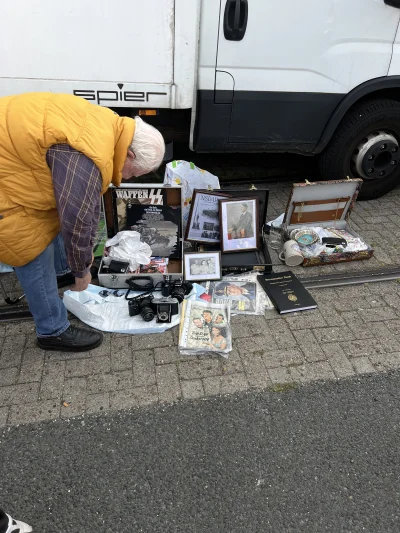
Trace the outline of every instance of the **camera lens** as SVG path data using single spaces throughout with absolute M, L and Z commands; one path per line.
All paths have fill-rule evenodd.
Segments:
M 169 320 L 169 315 L 168 311 L 159 311 L 158 314 L 158 320 L 161 322 L 165 322 Z
M 184 287 L 182 286 L 175 286 L 171 294 L 172 297 L 177 299 L 179 302 L 180 303 L 182 302 L 185 296 L 186 292 Z
M 140 314 L 143 320 L 147 322 L 153 320 L 154 316 L 154 312 L 152 307 L 151 306 L 151 300 L 147 299 L 144 299 L 140 304 Z

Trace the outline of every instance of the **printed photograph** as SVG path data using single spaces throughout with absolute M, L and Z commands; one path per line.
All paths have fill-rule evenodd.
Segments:
M 231 341 L 228 334 L 229 329 L 227 325 L 227 319 L 226 315 L 223 311 L 210 308 L 203 308 L 194 304 L 190 313 L 190 321 L 188 331 L 188 347 L 192 348 L 197 347 L 199 348 L 204 347 L 214 350 L 226 350 Z
M 248 281 L 238 281 L 234 278 L 229 278 L 225 277 L 221 282 L 207 282 L 205 285 L 205 291 L 200 297 L 201 299 L 215 303 L 222 304 L 229 304 L 232 312 L 239 314 L 252 314 L 256 313 L 257 303 L 257 283 Z
M 222 237 L 221 242 L 223 251 L 247 251 L 257 249 L 258 233 L 258 198 L 244 198 L 232 200 L 220 200 L 220 213 L 222 232 Z
M 181 219 L 181 208 L 177 207 L 152 205 L 148 206 L 135 204 L 127 204 L 127 229 L 139 232 L 141 241 L 148 244 L 152 251 L 152 256 L 175 258 L 181 257 L 181 251 L 179 239 Z
M 228 194 L 210 192 L 206 191 L 195 190 L 193 195 L 185 237 L 185 241 L 219 243 L 220 239 L 219 226 L 219 200 L 229 198 Z
M 215 280 L 220 280 L 222 276 L 221 267 L 221 255 L 219 251 L 217 252 L 189 252 L 184 255 L 185 277 L 186 280 L 194 281 Z

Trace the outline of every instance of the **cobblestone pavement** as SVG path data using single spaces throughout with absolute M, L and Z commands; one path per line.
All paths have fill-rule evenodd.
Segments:
M 177 350 L 177 327 L 163 334 L 130 336 L 106 334 L 103 345 L 94 351 L 81 354 L 68 354 L 42 351 L 35 346 L 35 335 L 32 321 L 22 321 L 0 325 L 0 426 L 11 425 L 147 405 L 158 402 L 170 402 L 256 388 L 271 388 L 277 391 L 315 380 L 336 380 L 359 374 L 383 372 L 400 367 L 400 317 L 399 300 L 400 286 L 397 281 L 342 288 L 311 290 L 318 304 L 318 310 L 281 317 L 273 310 L 267 312 L 265 317 L 232 317 L 234 348 L 227 359 L 211 357 L 182 357 Z M 323 272 L 358 271 L 400 264 L 400 188 L 381 199 L 357 204 L 352 217 L 352 225 L 376 250 L 374 259 L 366 261 L 305 269 L 300 266 L 293 270 L 297 273 L 306 276 Z M 270 190 L 269 219 L 275 218 L 284 210 L 291 186 L 289 182 L 266 184 Z M 7 283 L 13 284 L 12 276 L 8 275 Z

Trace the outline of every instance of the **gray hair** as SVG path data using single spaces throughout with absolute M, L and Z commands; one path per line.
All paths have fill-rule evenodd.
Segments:
M 135 154 L 135 167 L 145 173 L 148 173 L 154 171 L 159 168 L 163 160 L 165 152 L 165 143 L 161 134 L 157 129 L 143 121 L 138 115 L 135 119 L 136 126 L 134 136 L 129 149 Z

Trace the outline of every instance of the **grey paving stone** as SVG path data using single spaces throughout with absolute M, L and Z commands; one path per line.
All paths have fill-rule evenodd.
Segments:
M 15 405 L 11 406 L 9 416 L 8 422 L 10 425 L 15 424 L 23 424 L 59 418 L 60 414 L 60 402 L 53 400 L 46 400 L 42 401 L 38 401 L 21 405 Z
M 383 299 L 385 302 L 389 307 L 393 307 L 395 309 L 399 309 L 400 305 L 400 297 L 398 293 L 387 293 L 383 295 Z
M 151 349 L 152 348 L 172 346 L 173 344 L 173 339 L 171 331 L 169 329 L 163 333 L 159 334 L 155 334 L 135 335 L 134 341 L 132 344 L 132 349 L 135 350 Z
M 266 332 L 266 328 L 268 328 L 268 324 L 267 324 L 264 316 L 257 316 L 253 315 L 245 318 L 249 319 L 248 321 L 249 327 L 251 332 L 256 335 L 260 334 L 264 335 Z M 242 316 L 242 321 L 244 317 L 245 316 Z
M 139 403 L 138 400 L 137 395 L 134 389 L 124 390 L 114 391 L 110 393 L 110 407 L 113 409 L 126 409 L 139 407 Z
M 39 391 L 39 383 L 28 383 L 24 384 L 21 384 L 10 386 L 0 388 L 0 406 L 4 406 L 16 404 L 20 404 L 29 403 L 37 400 Z
M 147 386 L 156 384 L 155 370 L 154 355 L 153 350 L 145 350 L 141 351 L 134 351 L 133 368 L 134 382 L 135 386 L 141 386 L 145 385 Z
M 344 378 L 354 374 L 354 370 L 349 360 L 345 355 L 343 350 L 339 343 L 331 343 L 329 344 L 322 345 L 322 348 L 327 358 L 330 365 L 338 378 Z
M 45 363 L 43 370 L 40 391 L 39 395 L 41 400 L 50 399 L 60 399 L 62 392 L 64 383 L 65 369 L 66 364 L 65 361 L 53 361 Z
M 69 378 L 74 377 L 87 376 L 99 374 L 103 375 L 110 372 L 110 356 L 99 356 L 99 357 L 77 360 L 67 361 L 66 365 L 65 376 Z
M 135 390 L 139 404 L 139 406 L 145 406 L 153 404 L 159 401 L 158 394 L 158 390 L 156 384 L 151 386 L 139 387 L 135 388 Z
M 10 407 L 1 407 L 0 410 L 0 428 L 6 426 L 7 421 Z
M 132 349 L 132 336 L 124 336 L 122 337 L 117 337 L 112 339 L 111 344 L 111 371 L 118 371 L 132 369 L 133 360 Z
M 26 383 L 30 382 L 39 381 L 42 379 L 42 374 L 44 363 L 44 351 L 37 348 L 35 349 L 26 349 L 23 354 L 22 363 L 18 380 L 18 383 Z
M 223 374 L 228 374 L 232 373 L 243 372 L 243 368 L 242 361 L 238 351 L 234 346 L 232 350 L 229 354 L 227 358 L 221 357 L 220 362 L 221 369 Z
M 300 350 L 290 349 L 292 350 L 279 350 L 269 353 L 265 353 L 263 356 L 264 363 L 267 369 L 276 367 L 281 366 L 298 365 L 304 363 L 304 359 L 303 355 Z
M 61 410 L 61 417 L 66 418 L 82 415 L 85 413 L 86 407 L 87 379 L 83 378 L 73 377 L 75 378 L 65 379 L 62 395 Z
M 350 341 L 354 339 L 354 335 L 352 331 L 346 326 L 341 327 L 337 326 L 335 327 L 330 327 L 314 329 L 312 330 L 316 338 L 319 343 L 326 343 L 340 341 Z
M 349 300 L 357 299 L 362 297 L 371 296 L 371 293 L 369 287 L 370 284 L 366 283 L 365 284 L 353 285 L 346 286 L 342 287 L 336 287 L 335 289 L 338 299 Z
M 371 309 L 377 307 L 386 307 L 387 305 L 385 301 L 380 297 L 376 295 L 370 295 L 366 297 L 350 298 L 340 298 L 333 304 L 336 310 L 340 312 L 355 311 L 362 309 Z
M 381 295 L 391 293 L 395 293 L 399 287 L 399 284 L 395 281 L 388 281 L 390 282 L 385 282 L 369 283 L 369 289 L 372 294 L 376 294 Z
M 9 367 L 11 368 L 7 368 L 0 370 L 0 387 L 11 385 L 15 385 L 16 384 L 19 371 L 19 367 Z
M 312 310 L 310 311 L 305 311 L 297 313 L 294 313 L 289 316 L 285 317 L 285 319 L 290 328 L 290 329 L 294 330 L 312 328 L 326 327 L 328 325 L 323 316 L 319 310 Z
M 88 394 L 92 394 L 106 392 L 111 392 L 111 391 L 128 389 L 133 387 L 133 372 L 129 370 L 105 374 L 100 374 L 87 377 L 87 390 Z
M 381 321 L 394 319 L 399 318 L 393 308 L 387 307 L 382 308 L 378 308 L 362 310 L 358 311 L 358 312 L 362 319 L 368 322 Z
M 291 330 L 286 322 L 282 319 L 279 320 L 269 321 L 267 326 L 269 329 L 277 346 L 277 348 L 281 350 L 293 348 L 297 347 L 297 342 Z
M 352 357 L 357 357 L 368 356 L 372 354 L 379 353 L 386 353 L 385 349 L 382 345 L 381 340 L 377 339 L 364 339 L 362 340 L 356 340 L 340 343 L 343 350 L 346 355 Z
M 252 336 L 254 333 L 250 327 L 248 321 L 243 320 L 244 317 L 241 315 L 237 316 L 233 316 L 231 319 L 232 337 L 234 339 Z M 265 319 L 264 324 L 265 326 Z
M 307 363 L 303 365 L 290 368 L 290 372 L 292 377 L 294 381 L 304 382 L 308 382 L 318 380 L 330 380 L 337 379 L 329 363 L 320 361 L 322 362 Z
M 218 359 L 209 359 L 207 360 L 194 360 L 196 361 L 183 362 L 179 364 L 179 374 L 181 379 L 191 380 L 204 378 L 206 377 L 220 375 L 222 371 Z
M 0 338 L 0 344 L 2 347 L 0 357 L 0 368 L 4 368 L 16 366 L 20 364 L 22 359 L 22 356 L 25 344 L 25 335 L 18 335 L 11 337 Z
M 204 391 L 202 382 L 199 378 L 198 380 L 193 380 L 183 381 L 181 384 L 182 390 L 182 394 L 184 399 L 192 399 L 199 398 L 204 396 Z
M 376 370 L 373 366 L 368 358 L 369 357 L 357 357 L 359 358 L 354 358 L 352 361 L 353 366 L 357 374 L 367 374 L 376 372 Z
M 387 353 L 383 354 L 370 354 L 369 359 L 376 369 L 381 372 L 389 370 L 396 370 L 400 368 L 400 353 Z
M 268 369 L 268 374 L 273 385 L 275 386 L 286 385 L 294 383 L 294 381 L 290 373 L 290 369 L 286 367 L 279 367 L 273 368 Z
M 179 380 L 176 365 L 172 364 L 156 366 L 156 375 L 158 391 L 158 395 L 160 402 L 173 402 L 181 397 L 181 392 Z
M 193 359 L 194 355 L 182 355 L 180 354 L 177 346 L 173 346 L 169 347 L 154 348 L 155 362 L 157 365 L 162 364 L 167 364 L 174 363 L 180 361 L 185 361 Z
M 305 357 L 306 361 L 310 362 L 323 360 L 325 359 L 325 355 L 320 345 L 317 341 L 314 335 L 312 330 L 294 330 L 294 336 L 302 351 Z
M 274 351 L 278 349 L 276 343 L 273 338 L 271 333 L 268 329 L 268 334 L 264 335 L 259 335 L 248 338 L 237 339 L 235 342 L 235 346 L 239 351 L 240 355 L 248 353 L 257 353 L 262 354 L 268 352 Z
M 86 413 L 91 414 L 100 413 L 108 411 L 110 407 L 110 393 L 100 393 L 98 394 L 88 395 L 86 399 Z
M 238 374 L 234 374 L 221 376 L 208 377 L 203 380 L 205 395 L 231 394 L 237 392 L 246 390 L 248 388 L 248 384 L 245 375 L 242 373 Z
M 319 310 L 324 318 L 329 327 L 333 327 L 340 326 L 340 327 L 345 325 L 345 321 L 341 315 L 334 307 L 334 303 L 329 304 L 319 304 Z
M 17 321 L 9 322 L 9 323 L 2 325 L 1 331 L 3 332 L 2 335 L 11 336 L 30 334 L 36 336 L 36 331 L 35 326 L 33 320 L 19 320 Z
M 242 355 L 241 356 L 242 361 L 244 370 L 246 374 L 249 386 L 262 389 L 268 387 L 270 384 L 270 382 L 265 364 L 262 355 L 253 353 L 252 354 Z
M 394 320 L 390 320 L 385 322 L 386 325 L 391 332 L 395 334 L 400 334 L 400 319 L 396 319 Z
M 370 325 L 364 321 L 356 311 L 346 312 L 342 313 L 342 316 L 346 322 L 347 325 L 352 332 L 355 339 L 364 339 L 373 338 L 374 336 L 371 330 L 368 326 Z
M 375 338 L 380 340 L 383 347 L 385 351 L 389 352 L 393 352 L 400 351 L 400 345 L 399 338 L 387 327 L 386 323 L 382 322 L 375 322 L 367 324 L 369 327 Z
M 333 303 L 338 299 L 338 295 L 335 288 L 325 288 L 321 289 L 314 289 L 309 291 L 316 300 L 317 300 L 319 305 L 325 304 L 329 304 Z M 307 271 L 306 275 L 313 275 L 318 273 L 313 273 Z

